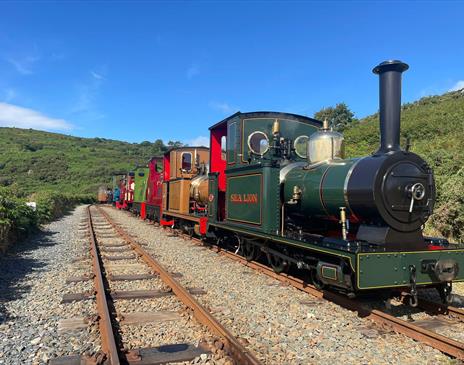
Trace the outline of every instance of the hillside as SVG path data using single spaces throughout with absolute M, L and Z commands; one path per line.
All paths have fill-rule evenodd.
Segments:
M 402 111 L 401 142 L 402 146 L 406 146 L 406 138 L 410 137 L 411 150 L 425 158 L 434 170 L 437 186 L 437 202 L 434 215 L 427 228 L 429 233 L 439 233 L 462 241 L 464 237 L 464 120 L 464 89 L 442 95 L 423 98 L 416 102 L 403 105 Z M 375 114 L 359 121 L 344 132 L 346 140 L 347 154 L 351 156 L 359 156 L 371 153 L 377 149 L 379 142 L 378 114 Z
M 88 193 L 95 194 L 99 185 L 111 182 L 111 175 L 118 171 L 126 171 L 138 164 L 146 163 L 149 158 L 166 148 L 160 140 L 154 143 L 144 142 L 140 144 L 134 144 L 101 138 L 82 138 L 40 131 L 14 128 L 0 128 L 0 186 L 6 186 L 15 183 L 20 190 L 27 194 L 38 191 L 47 190 L 74 193 Z

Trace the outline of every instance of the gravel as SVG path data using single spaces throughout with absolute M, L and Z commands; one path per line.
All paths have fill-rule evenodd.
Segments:
M 446 364 L 455 362 L 439 352 L 400 335 L 383 331 L 367 320 L 360 319 L 353 313 L 328 302 L 316 299 L 199 246 L 194 245 L 176 237 L 171 237 L 163 230 L 114 209 L 106 208 L 108 213 L 140 242 L 147 244 L 146 248 L 169 271 L 183 274 L 176 279 L 187 287 L 204 288 L 207 293 L 196 297 L 210 311 L 247 347 L 266 364 L 320 364 L 332 361 L 338 363 L 386 364 Z M 63 294 L 93 291 L 93 281 L 88 281 L 65 284 L 66 277 L 89 274 L 91 270 L 85 206 L 81 206 L 65 217 L 45 226 L 42 233 L 12 247 L 8 253 L 0 258 L 0 364 L 46 364 L 48 360 L 60 356 L 85 353 L 92 355 L 100 349 L 97 324 L 92 322 L 83 329 L 59 333 L 58 326 L 60 320 L 78 317 L 91 317 L 96 314 L 95 301 L 91 299 L 61 305 Z M 192 363 L 211 364 L 231 364 L 216 340 L 205 328 L 194 321 L 191 315 L 173 295 L 155 299 L 115 300 L 114 305 L 118 313 L 168 311 L 175 311 L 179 316 L 179 320 L 132 325 L 121 325 L 120 330 L 127 349 L 184 342 L 194 344 L 207 343 L 215 354 L 195 359 Z M 103 259 L 107 271 L 114 274 L 152 273 L 139 258 L 113 261 Z M 166 286 L 157 278 L 145 280 L 109 282 L 112 290 L 167 290 Z M 103 219 L 96 217 L 95 224 L 97 235 L 104 244 L 118 244 L 123 242 Z M 464 340 L 462 324 L 452 323 L 436 330 L 459 340 Z M 132 252 L 106 252 L 102 249 L 104 256 L 126 256 Z M 464 295 L 464 284 L 457 284 L 453 287 L 458 294 Z M 425 318 L 423 313 L 412 313 L 414 320 Z
M 60 304 L 63 294 L 92 290 L 92 282 L 65 283 L 66 277 L 88 273 L 90 262 L 82 261 L 78 265 L 85 265 L 88 269 L 77 269 L 73 259 L 84 255 L 83 245 L 87 243 L 81 222 L 86 207 L 80 206 L 63 218 L 45 226 L 42 233 L 12 247 L 6 255 L 0 258 L 0 364 L 46 364 L 49 359 L 59 356 L 88 352 L 93 355 L 100 347 L 96 325 L 91 324 L 86 328 L 72 332 L 58 333 L 58 325 L 60 320 L 72 317 L 84 317 L 93 315 L 96 311 L 92 300 L 76 302 L 69 304 Z
M 180 272 L 183 276 L 177 279 L 185 286 L 205 288 L 207 294 L 198 296 L 198 300 L 207 308 L 265 364 L 325 364 L 330 362 L 339 363 L 381 364 L 442 364 L 455 363 L 450 358 L 436 350 L 401 335 L 381 330 L 370 321 L 359 318 L 356 314 L 327 301 L 316 299 L 292 287 L 280 283 L 266 276 L 202 247 L 169 235 L 163 230 L 134 217 L 128 219 L 128 213 L 109 208 L 105 208 L 112 218 L 141 243 L 147 244 L 145 249 L 154 255 L 165 268 L 172 272 Z

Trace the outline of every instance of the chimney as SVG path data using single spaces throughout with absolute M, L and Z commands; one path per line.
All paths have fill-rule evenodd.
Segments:
M 373 73 L 379 75 L 379 92 L 380 112 L 379 114 L 380 124 L 381 144 L 376 154 L 383 154 L 388 152 L 401 150 L 400 143 L 400 126 L 401 104 L 401 74 L 410 67 L 406 64 L 397 60 L 389 60 L 381 63 L 373 69 Z

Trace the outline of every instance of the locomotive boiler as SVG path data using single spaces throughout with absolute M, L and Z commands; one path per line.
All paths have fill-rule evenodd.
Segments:
M 294 164 L 284 168 L 281 172 L 281 180 L 288 214 L 295 224 L 291 226 L 313 227 L 328 219 L 337 224 L 340 220 L 344 226 L 342 233 L 344 240 L 349 235 L 356 240 L 369 242 L 391 250 L 406 248 L 412 250 L 425 249 L 427 244 L 423 237 L 421 227 L 431 215 L 435 199 L 435 185 L 432 171 L 426 162 L 418 155 L 400 148 L 401 73 L 409 68 L 406 64 L 398 61 L 388 61 L 377 66 L 373 71 L 380 76 L 380 127 L 381 143 L 377 151 L 371 156 L 353 159 L 344 159 L 343 152 L 344 137 L 339 133 L 331 131 L 326 122 L 320 131 L 311 135 L 307 145 L 308 165 Z

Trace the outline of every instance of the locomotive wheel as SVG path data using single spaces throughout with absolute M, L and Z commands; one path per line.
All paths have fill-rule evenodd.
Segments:
M 244 258 L 248 261 L 253 261 L 258 259 L 260 255 L 261 251 L 259 247 L 255 245 L 248 240 L 244 240 L 242 247 L 242 254 Z
M 278 256 L 273 255 L 268 253 L 267 255 L 268 261 L 271 266 L 275 272 L 279 274 L 288 271 L 289 267 L 290 266 L 288 261 Z

